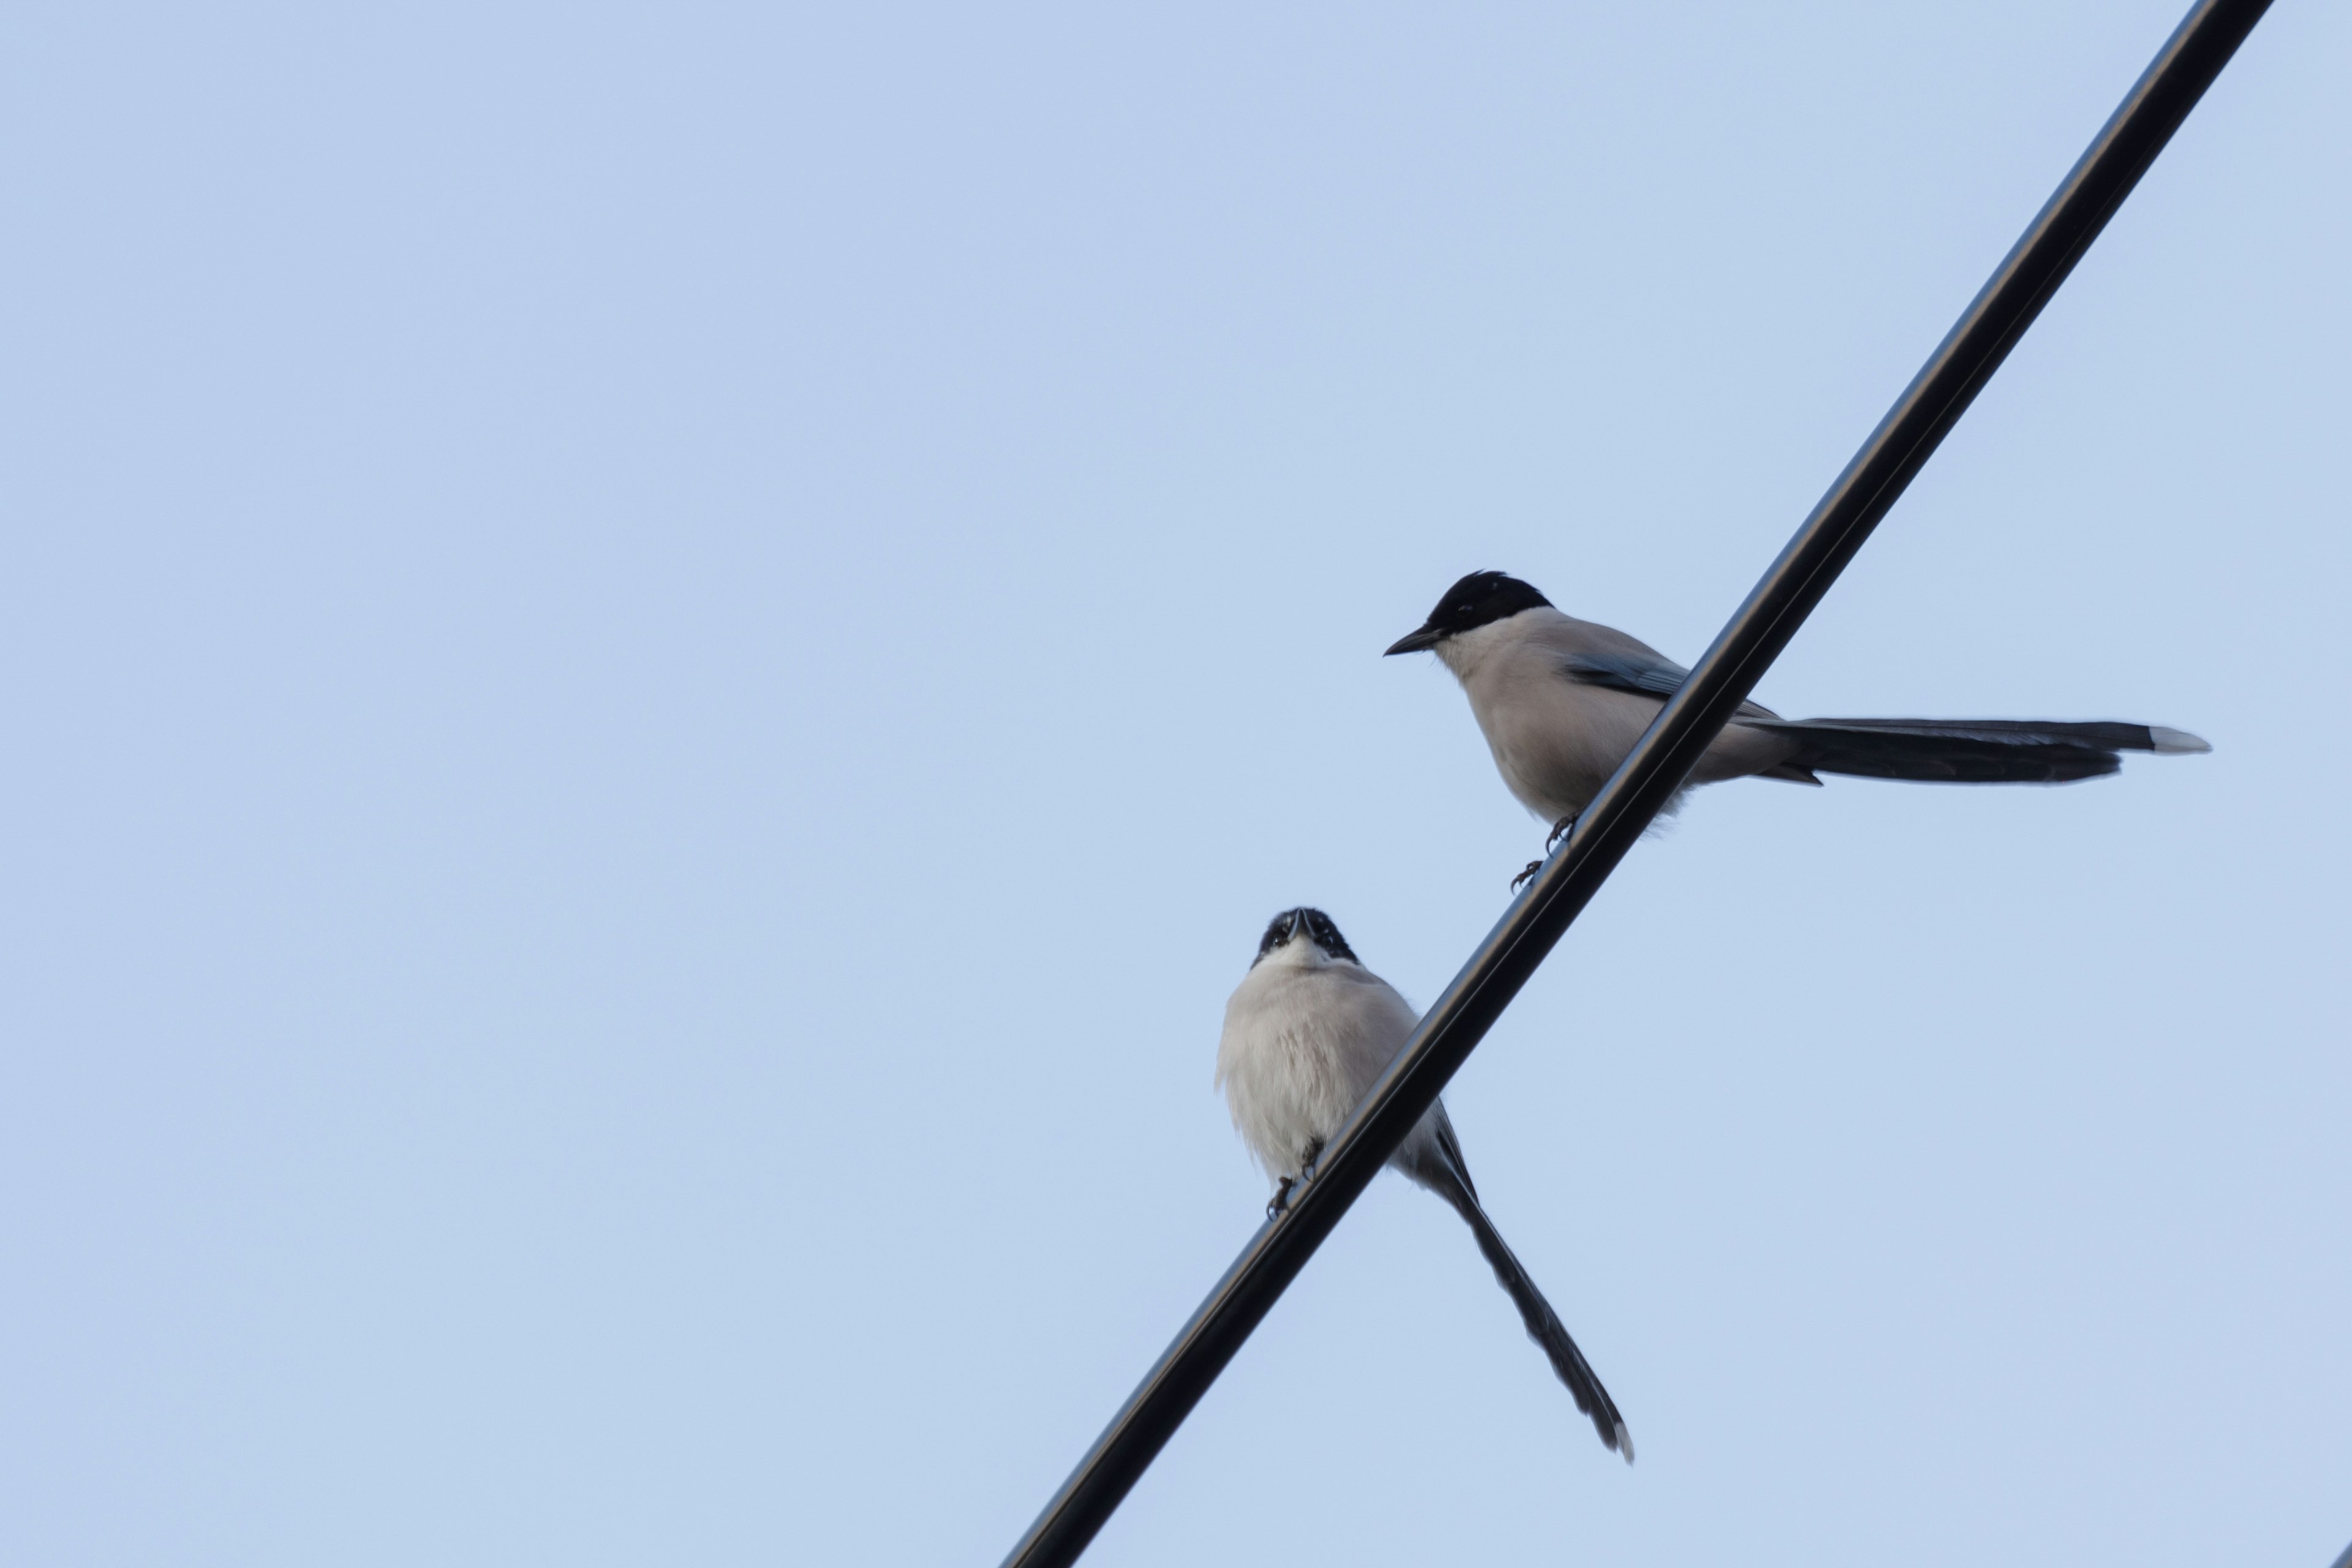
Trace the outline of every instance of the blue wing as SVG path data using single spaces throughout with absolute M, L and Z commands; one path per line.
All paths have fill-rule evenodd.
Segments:
M 1559 668 L 1562 675 L 1570 680 L 1662 700 L 1671 697 L 1687 679 L 1688 669 L 1662 656 L 1646 651 L 1579 652 L 1562 654 Z M 1743 702 L 1734 716 L 1738 719 L 1774 719 L 1772 711 L 1752 701 Z
M 1559 666 L 1563 675 L 1580 683 L 1600 686 L 1634 694 L 1660 698 L 1670 698 L 1689 675 L 1687 669 L 1662 657 L 1619 653 L 1580 652 L 1563 656 Z

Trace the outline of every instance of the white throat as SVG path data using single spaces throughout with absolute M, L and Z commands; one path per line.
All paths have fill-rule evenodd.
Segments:
M 1328 954 L 1308 936 L 1301 933 L 1261 958 L 1255 967 L 1260 970 L 1288 969 L 1314 969 L 1327 966 L 1339 961 Z
M 1561 612 L 1548 606 L 1536 606 L 1465 632 L 1444 638 L 1433 649 L 1461 683 L 1466 685 L 1495 658 L 1516 644 L 1548 621 L 1566 620 Z

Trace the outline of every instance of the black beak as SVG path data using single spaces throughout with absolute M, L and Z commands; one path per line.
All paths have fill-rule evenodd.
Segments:
M 1427 650 L 1434 647 L 1442 638 L 1443 634 L 1425 625 L 1398 640 L 1385 650 L 1383 657 Z

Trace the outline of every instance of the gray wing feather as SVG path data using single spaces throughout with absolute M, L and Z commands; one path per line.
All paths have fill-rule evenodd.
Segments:
M 1671 697 L 1688 676 L 1687 669 L 1662 658 L 1646 659 L 1632 655 L 1581 652 L 1564 656 L 1559 663 L 1562 674 L 1580 683 L 1606 687 L 1633 694 L 1664 698 Z
M 1642 696 L 1669 699 L 1688 677 L 1688 669 L 1660 655 L 1586 650 L 1564 654 L 1559 665 L 1564 676 L 1580 683 L 1598 686 Z M 1743 703 L 1738 712 L 1739 717 L 1772 717 L 1769 710 L 1751 701 Z

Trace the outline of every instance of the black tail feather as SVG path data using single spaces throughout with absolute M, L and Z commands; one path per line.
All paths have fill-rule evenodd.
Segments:
M 1630 1433 L 1615 1405 L 1551 1307 L 1482 1209 L 1447 1127 L 1442 1131 L 1439 1156 L 1414 1162 L 1407 1173 L 1447 1201 L 1469 1225 L 1479 1249 L 1517 1310 L 1529 1338 L 1544 1352 L 1557 1376 L 1571 1394 L 1580 1412 L 1591 1418 L 1603 1445 L 1633 1463 L 1633 1449 Z
M 1797 721 L 1738 719 L 1734 723 L 1786 736 L 1799 747 L 1776 772 L 1808 771 L 1917 782 L 2063 784 L 2114 773 L 2121 768 L 2120 752 L 2130 751 L 2173 753 L 2210 750 L 2197 737 L 2164 727 L 2116 722 L 1833 719 Z

